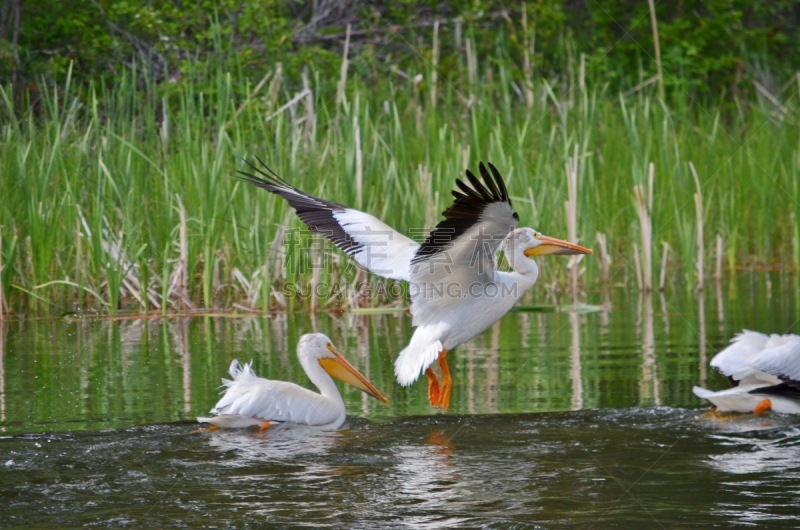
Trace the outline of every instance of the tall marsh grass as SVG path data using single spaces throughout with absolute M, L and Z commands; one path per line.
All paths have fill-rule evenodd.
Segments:
M 278 66 L 251 85 L 238 68 L 219 66 L 212 91 L 196 92 L 189 83 L 163 97 L 157 87 L 137 85 L 135 72 L 124 74 L 114 86 L 97 86 L 79 95 L 70 82 L 44 93 L 36 106 L 17 106 L 22 97 L 0 87 L 0 180 L 4 194 L 0 210 L 0 306 L 5 312 L 55 314 L 94 310 L 99 313 L 210 310 L 268 311 L 313 306 L 323 310 L 349 305 L 403 305 L 392 283 L 370 282 L 371 290 L 358 289 L 355 280 L 365 278 L 341 252 L 308 236 L 283 201 L 233 178 L 243 160 L 257 154 L 288 181 L 306 191 L 368 211 L 419 240 L 448 204 L 455 178 L 482 160 L 492 161 L 503 173 L 522 223 L 558 237 L 569 236 L 587 246 L 602 240 L 603 264 L 589 257 L 568 271 L 566 260 L 546 259 L 542 279 L 558 288 L 580 280 L 583 290 L 600 289 L 603 283 L 636 283 L 634 242 L 646 245 L 640 265 L 648 268 L 643 287 L 652 288 L 652 267 L 660 263 L 659 286 L 666 289 L 694 289 L 714 260 L 702 262 L 703 241 L 724 240 L 723 275 L 742 267 L 797 267 L 800 263 L 800 165 L 797 103 L 779 93 L 781 113 L 768 97 L 731 109 L 658 99 L 653 85 L 629 94 L 613 94 L 580 67 L 572 87 L 533 77 L 529 63 L 518 65 L 500 51 L 492 63 L 480 64 L 468 39 L 464 40 L 465 57 L 446 78 L 436 75 L 438 59 L 377 86 L 368 85 L 344 62 L 339 87 L 328 92 L 313 68 L 304 73 L 302 86 L 289 86 Z

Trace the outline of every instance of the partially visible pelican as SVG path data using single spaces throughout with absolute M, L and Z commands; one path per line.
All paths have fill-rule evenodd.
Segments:
M 387 399 L 337 351 L 326 334 L 305 334 L 299 340 L 297 352 L 301 365 L 313 384 L 319 389 L 319 394 L 290 382 L 270 380 L 256 376 L 251 367 L 252 363 L 240 364 L 238 360 L 232 361 L 229 372 L 232 378 L 221 380 L 227 390 L 211 412 L 215 416 L 198 418 L 199 422 L 211 424 L 215 428 L 243 428 L 257 426 L 264 430 L 273 422 L 283 422 L 307 425 L 332 430 L 339 428 L 345 420 L 346 415 L 345 404 L 331 376 L 335 377 L 350 384 L 385 403 Z
M 530 228 L 515 229 L 520 218 L 512 207 L 507 189 L 499 172 L 491 163 L 479 165 L 481 180 L 467 169 L 466 182 L 456 178 L 455 202 L 443 212 L 444 218 L 420 245 L 371 215 L 306 193 L 290 185 L 257 158 L 263 168 L 248 163 L 255 173 L 240 172 L 244 180 L 286 199 L 310 230 L 326 237 L 368 270 L 382 277 L 408 281 L 411 301 L 412 324 L 416 329 L 407 347 L 401 351 L 395 363 L 395 374 L 401 386 L 410 386 L 424 372 L 428 378 L 428 396 L 431 404 L 448 409 L 450 400 L 452 381 L 447 362 L 447 352 L 481 333 L 506 314 L 537 280 L 539 269 L 532 257 L 553 254 L 563 255 L 592 254 L 591 250 L 576 244 L 545 236 Z M 496 255 L 502 246 L 512 272 L 497 271 Z M 441 387 L 431 365 L 438 360 L 442 377 Z
M 693 390 L 698 397 L 709 400 L 722 412 L 730 411 L 762 413 L 770 409 L 780 413 L 800 413 L 800 336 L 791 334 L 783 335 L 773 334 L 769 336 L 758 332 L 745 330 L 732 340 L 731 345 L 717 354 L 709 364 L 728 377 L 733 386 L 728 389 L 715 392 L 696 386 Z

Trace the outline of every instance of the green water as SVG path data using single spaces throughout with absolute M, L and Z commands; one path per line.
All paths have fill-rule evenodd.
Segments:
M 265 524 L 366 527 L 487 527 L 643 525 L 647 527 L 764 525 L 794 527 L 800 512 L 800 419 L 773 415 L 721 419 L 705 414 L 706 406 L 690 393 L 694 384 L 723 388 L 725 379 L 707 369 L 708 360 L 743 328 L 774 332 L 800 332 L 798 287 L 793 276 L 781 273 L 751 273 L 711 288 L 700 298 L 689 291 L 648 297 L 620 290 L 587 294 L 581 301 L 594 307 L 568 305 L 565 298 L 528 301 L 490 330 L 448 356 L 455 381 L 450 411 L 443 415 L 428 405 L 425 380 L 405 390 L 393 382 L 392 361 L 413 332 L 407 315 L 281 315 L 266 317 L 100 320 L 83 319 L 7 322 L 0 329 L 0 493 L 0 526 L 261 527 Z M 206 414 L 219 397 L 219 384 L 233 358 L 252 360 L 259 375 L 308 384 L 293 352 L 298 336 L 312 330 L 326 333 L 353 364 L 390 398 L 389 406 L 342 386 L 350 417 L 343 431 L 330 433 L 280 427 L 260 436 L 247 432 L 194 433 L 194 417 Z

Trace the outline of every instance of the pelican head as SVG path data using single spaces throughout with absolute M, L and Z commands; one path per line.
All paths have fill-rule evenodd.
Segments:
M 506 243 L 506 254 L 512 254 L 516 251 L 521 250 L 525 257 L 532 257 L 546 255 L 560 255 L 593 254 L 592 250 L 582 246 L 562 240 L 546 236 L 531 228 L 526 227 L 516 229 L 509 234 Z
M 316 362 L 331 376 L 349 384 L 385 403 L 389 402 L 357 369 L 350 364 L 334 346 L 331 341 L 326 335 L 320 333 L 306 334 L 301 337 L 298 344 L 298 356 L 307 373 L 311 373 L 308 366 Z

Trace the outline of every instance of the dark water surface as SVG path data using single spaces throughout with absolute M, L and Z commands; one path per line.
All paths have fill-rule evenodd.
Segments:
M 393 382 L 392 361 L 413 331 L 405 314 L 338 315 L 128 320 L 53 320 L 4 323 L 0 330 L 0 527 L 98 526 L 103 527 L 262 527 L 268 524 L 375 528 L 579 526 L 693 527 L 800 527 L 800 418 L 772 415 L 715 417 L 690 391 L 695 383 L 722 389 L 726 381 L 707 369 L 708 360 L 741 329 L 798 333 L 798 288 L 790 275 L 745 274 L 699 298 L 689 291 L 648 298 L 620 291 L 612 293 L 610 309 L 524 307 L 449 356 L 455 383 L 450 413 L 438 413 L 428 405 L 424 380 L 405 390 Z M 351 417 L 342 431 L 324 433 L 305 428 L 275 427 L 265 432 L 195 432 L 194 416 L 206 414 L 218 397 L 220 380 L 232 359 L 254 360 L 259 375 L 308 384 L 293 353 L 298 335 L 313 330 L 324 332 L 392 400 L 388 407 L 349 388 L 343 391 Z M 605 294 L 589 295 L 589 304 L 603 305 Z
M 162 425 L 119 430 L 16 436 L 3 440 L 3 523 L 23 526 L 80 525 L 151 527 L 262 527 L 267 524 L 377 528 L 474 527 L 631 525 L 641 528 L 686 526 L 797 525 L 800 497 L 800 422 L 771 417 L 722 422 L 683 409 L 649 408 L 513 415 L 418 417 L 373 423 L 354 418 L 343 431 L 328 433 L 302 428 L 277 428 L 263 436 L 242 432 L 193 433 L 194 425 Z

